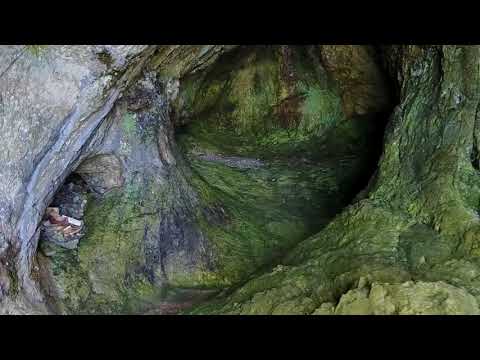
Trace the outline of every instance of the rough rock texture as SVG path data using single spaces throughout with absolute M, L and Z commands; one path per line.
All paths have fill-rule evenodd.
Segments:
M 282 266 L 275 271 L 266 273 L 242 286 L 227 298 L 219 299 L 202 308 L 197 308 L 195 313 L 293 313 L 312 314 L 325 303 L 337 304 L 342 295 L 356 287 L 359 279 L 364 276 L 370 283 L 392 283 L 392 302 L 403 309 L 402 300 L 411 296 L 400 291 L 402 283 L 413 280 L 418 281 L 419 303 L 423 302 L 428 294 L 445 293 L 456 305 L 452 308 L 439 305 L 432 299 L 432 310 L 422 310 L 415 304 L 410 311 L 475 313 L 479 310 L 471 296 L 478 302 L 479 291 L 478 232 L 478 206 L 479 194 L 477 126 L 478 122 L 480 53 L 478 46 L 400 46 L 384 49 L 385 60 L 399 81 L 400 103 L 393 113 L 386 133 L 384 151 L 377 173 L 361 196 L 317 235 L 304 241 L 282 261 Z
M 320 51 L 321 60 L 325 67 L 338 83 L 342 93 L 342 99 L 345 112 L 348 118 L 354 114 L 358 115 L 362 115 L 374 112 L 383 112 L 391 106 L 391 91 L 389 88 L 389 83 L 385 78 L 385 74 L 382 68 L 378 66 L 379 56 L 374 47 L 368 46 L 322 45 Z
M 160 289 L 177 272 L 185 276 L 200 267 L 207 266 L 209 259 L 202 234 L 194 227 L 196 197 L 187 184 L 181 167 L 177 165 L 175 150 L 169 136 L 173 131 L 169 121 L 167 100 L 161 91 L 162 87 L 154 75 L 148 74 L 125 94 L 106 121 L 109 125 L 109 131 L 96 151 L 92 161 L 102 161 L 98 165 L 87 164 L 88 168 L 99 169 L 107 154 L 116 158 L 122 165 L 122 185 L 117 188 L 112 188 L 101 197 L 92 197 L 86 212 L 87 232 L 77 253 L 65 253 L 61 256 L 52 258 L 55 281 L 61 284 L 59 298 L 66 303 L 67 310 L 85 312 L 121 312 L 129 310 L 129 299 L 155 296 L 156 288 Z M 102 168 L 109 173 L 99 178 L 86 171 L 82 164 L 78 173 L 90 186 L 99 187 L 96 181 L 92 184 L 91 179 L 100 179 L 100 183 L 117 176 L 117 172 L 110 173 L 108 168 Z M 79 285 L 83 288 L 82 293 L 77 291 Z
M 319 47 L 274 46 L 241 47 L 225 55 L 208 71 L 191 75 L 182 79 L 176 106 L 175 123 L 183 125 L 177 138 L 196 176 L 192 178 L 194 187 L 214 216 L 202 216 L 201 229 L 213 244 L 221 281 L 216 280 L 220 286 L 231 286 L 242 281 L 261 267 L 267 266 L 301 240 L 316 233 L 344 207 L 367 179 L 362 179 L 369 157 L 374 156 L 367 139 L 383 121 L 377 116 L 389 106 L 388 93 L 384 93 L 384 101 L 360 116 L 354 112 L 347 117 L 342 103 L 340 83 L 322 66 Z M 351 62 L 351 72 L 363 73 L 364 62 Z M 369 67 L 379 70 L 374 58 L 370 57 Z M 381 94 L 386 85 L 376 78 L 381 85 L 376 92 Z M 367 102 L 371 94 L 366 92 Z
M 75 170 L 94 192 L 104 195 L 90 201 L 86 214 L 87 233 L 76 252 L 58 252 L 51 260 L 54 298 L 58 298 L 63 312 L 116 312 L 155 311 L 155 303 L 168 297 L 169 288 L 222 289 L 242 281 L 299 241 L 314 233 L 348 202 L 369 153 L 366 141 L 361 141 L 375 124 L 375 111 L 363 123 L 345 122 L 340 97 L 318 60 L 318 53 L 310 55 L 295 47 L 287 58 L 280 47 L 255 47 L 235 51 L 218 59 L 214 66 L 201 73 L 182 77 L 179 81 L 151 70 L 125 93 L 106 120 L 110 129 L 93 155 Z M 286 115 L 279 111 L 286 96 L 299 98 L 289 110 L 301 115 L 305 126 L 294 124 L 284 129 Z M 251 129 L 260 125 L 264 127 L 265 146 L 257 147 Z M 178 125 L 193 124 L 179 130 L 180 147 L 175 146 L 173 119 Z M 296 76 L 287 80 L 281 71 L 288 61 Z M 224 115 L 225 132 L 218 122 L 214 123 L 216 114 Z M 208 98 L 219 82 L 229 86 Z M 256 89 L 257 77 L 273 86 Z M 327 96 L 324 103 L 314 104 L 323 92 Z M 223 99 L 228 99 L 231 118 L 225 109 Z M 341 138 L 332 145 L 327 140 L 336 139 L 327 130 Z M 206 114 L 203 110 L 205 104 L 215 104 Z M 112 163 L 122 164 L 120 173 Z M 334 149 L 339 148 L 321 155 L 322 150 Z M 201 87 L 192 94 L 191 88 Z M 170 100 L 176 108 L 170 109 Z M 333 152 L 336 157 L 326 157 Z
M 103 194 L 115 188 L 118 188 L 124 185 L 123 169 L 122 164 L 118 157 L 112 154 L 95 155 L 87 159 L 80 164 L 75 171 L 87 184 L 90 190 L 99 194 Z
M 158 53 L 170 49 L 173 54 L 179 52 L 176 46 L 47 46 L 43 47 L 1 46 L 0 51 L 0 126 L 3 149 L 0 159 L 2 166 L 0 174 L 0 286 L 1 290 L 0 299 L 9 294 L 28 297 L 33 306 L 44 307 L 45 302 L 38 285 L 39 267 L 34 264 L 38 241 L 39 229 L 38 225 L 46 207 L 64 180 L 84 160 L 96 154 L 100 148 L 105 149 L 104 139 L 109 132 L 111 123 L 104 120 L 129 84 L 140 75 L 141 71 L 155 59 L 159 59 Z M 218 54 L 217 46 L 205 46 L 195 55 L 184 61 L 184 68 L 194 68 L 208 62 L 211 50 Z
M 479 226 L 478 206 L 480 202 L 478 124 L 480 47 L 474 46 L 275 46 L 241 47 L 222 45 L 156 46 L 0 46 L 0 136 L 4 150 L 0 156 L 0 313 L 129 313 L 133 312 L 170 313 L 192 306 L 198 299 L 207 302 L 188 311 L 195 313 L 262 314 L 477 314 L 480 293 Z M 87 231 L 75 250 L 57 249 L 50 255 L 38 250 L 41 217 L 59 189 L 72 172 L 81 177 L 90 191 L 84 217 Z M 400 98 L 382 139 L 386 113 L 391 111 L 392 95 Z M 378 153 L 375 145 L 383 140 L 383 153 L 376 173 L 371 177 Z M 211 298 L 218 289 L 229 290 Z
M 369 288 L 362 288 L 351 290 L 340 298 L 339 302 L 334 310 L 332 304 L 322 304 L 319 309 L 315 310 L 314 315 L 434 315 L 438 314 L 451 315 L 459 315 L 463 314 L 480 315 L 480 310 L 476 298 L 465 290 L 442 282 L 414 282 L 410 281 L 400 284 L 374 284 Z
M 173 78 L 178 79 L 190 73 L 194 73 L 206 69 L 216 61 L 222 54 L 231 50 L 237 47 L 237 45 L 160 45 L 151 64 L 152 69 L 158 70 L 162 77 Z
M 34 54 L 22 46 L 1 46 L 1 72 L 0 90 L 2 107 L 1 121 L 2 143 L 4 147 L 0 160 L 3 166 L 0 175 L 0 232 L 3 236 L 0 241 L 2 252 L 8 251 L 19 254 L 15 259 L 10 256 L 9 271 L 13 277 L 19 276 L 19 283 L 33 301 L 43 298 L 32 280 L 32 263 L 38 243 L 38 224 L 49 201 L 58 187 L 73 168 L 86 154 L 96 131 L 120 94 L 122 89 L 140 70 L 152 50 L 146 46 L 99 46 L 87 47 L 53 46 Z M 99 56 L 108 52 L 111 63 L 104 64 Z M 11 284 L 3 283 L 3 287 L 9 288 Z

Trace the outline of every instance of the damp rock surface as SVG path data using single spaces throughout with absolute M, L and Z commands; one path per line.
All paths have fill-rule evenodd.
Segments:
M 373 284 L 370 289 L 358 289 L 352 290 L 342 296 L 336 308 L 331 310 L 330 315 L 436 315 L 440 314 L 447 315 L 480 315 L 480 310 L 476 298 L 463 289 L 441 282 L 430 283 L 422 282 L 407 282 L 402 284 Z
M 218 292 L 243 281 L 257 272 L 269 267 L 294 245 L 324 227 L 345 205 L 362 182 L 369 150 L 365 138 L 376 128 L 374 112 L 361 123 L 345 117 L 338 89 L 327 81 L 327 74 L 317 59 L 298 48 L 284 56 L 281 47 L 241 49 L 219 57 L 212 67 L 180 79 L 176 97 L 171 90 L 176 81 L 165 80 L 154 72 L 147 72 L 131 87 L 106 120 L 110 130 L 95 153 L 75 170 L 98 195 L 89 202 L 85 215 L 86 233 L 76 250 L 51 257 L 54 282 L 58 284 L 62 305 L 71 312 L 94 313 L 165 311 L 182 310 L 202 300 L 201 291 Z M 105 192 L 97 191 L 120 171 L 112 171 L 110 158 L 121 166 L 122 184 Z M 191 289 L 190 297 L 166 301 L 163 288 Z M 296 78 L 281 75 L 286 65 L 296 74 Z M 221 94 L 215 92 L 219 82 L 228 85 Z M 217 104 L 206 112 L 202 111 L 204 104 Z M 212 94 L 216 99 L 202 99 L 203 94 Z M 228 77 L 219 69 L 229 69 Z M 202 87 L 192 93 L 191 88 Z
M 2 262 L 10 264 L 4 269 L 10 280 L 2 280 L 1 288 L 9 288 L 9 294 L 3 294 L 1 299 L 20 293 L 27 299 L 26 304 L 40 311 L 47 311 L 46 300 L 38 280 L 39 276 L 35 258 L 39 242 L 40 224 L 46 208 L 67 177 L 86 159 L 98 154 L 100 150 L 113 145 L 105 142 L 111 123 L 105 120 L 123 93 L 146 68 L 156 69 L 161 68 L 174 77 L 198 67 L 206 66 L 224 51 L 224 46 L 211 45 L 192 47 L 187 51 L 178 46 L 136 45 L 104 45 L 72 46 L 50 45 L 40 46 L 6 45 L 0 47 L 0 114 L 1 142 L 4 150 L 0 156 L 2 167 L 0 174 L 0 255 Z M 167 66 L 163 60 L 167 55 L 177 58 L 175 70 L 166 71 Z M 104 181 L 96 185 L 103 189 L 111 184 Z M 7 286 L 8 282 L 16 286 Z
M 0 313 L 125 314 L 137 313 L 264 314 L 477 314 L 480 295 L 479 227 L 478 206 L 480 199 L 478 129 L 480 48 L 476 46 L 404 46 L 324 45 L 301 46 L 159 45 L 33 46 L 0 46 L 0 136 L 3 149 L 0 156 Z M 85 232 L 76 244 L 38 249 L 49 241 L 41 241 L 43 215 L 59 193 L 58 216 L 84 217 Z M 60 190 L 75 171 L 90 190 L 85 208 L 81 197 Z
M 383 153 L 376 173 L 358 201 L 349 206 L 320 232 L 302 242 L 282 259 L 282 271 L 269 271 L 242 285 L 229 295 L 192 309 L 192 313 L 255 313 L 272 314 L 279 308 L 290 313 L 321 313 L 344 312 L 351 314 L 380 313 L 478 314 L 479 282 L 478 252 L 475 243 L 478 232 L 478 201 L 479 177 L 475 163 L 477 142 L 477 113 L 480 95 L 478 86 L 480 54 L 478 46 L 390 46 L 383 50 L 384 60 L 390 64 L 400 91 L 400 102 L 393 112 L 386 130 Z M 355 290 L 361 277 L 374 285 L 371 290 Z M 469 100 L 458 102 L 459 96 Z
M 244 169 L 254 169 L 259 168 L 265 165 L 261 160 L 251 158 L 235 156 L 227 156 L 220 154 L 216 154 L 209 153 L 205 154 L 195 154 L 201 160 L 212 162 L 220 163 L 233 168 Z

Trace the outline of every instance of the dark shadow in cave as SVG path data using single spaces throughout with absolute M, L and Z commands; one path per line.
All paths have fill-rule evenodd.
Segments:
M 46 256 L 53 255 L 57 246 L 70 250 L 77 248 L 79 242 L 86 232 L 86 226 L 84 218 L 89 196 L 99 197 L 113 188 L 123 185 L 122 166 L 117 156 L 105 154 L 94 156 L 85 160 L 67 177 L 54 196 L 45 213 L 41 225 L 40 247 Z
M 276 249 L 271 249 L 272 255 L 269 260 L 246 279 L 243 283 L 253 276 L 257 276 L 269 270 L 276 264 L 280 263 L 285 254 L 300 242 L 317 233 L 350 204 L 356 201 L 361 193 L 365 191 L 370 181 L 377 171 L 384 147 L 384 136 L 392 112 L 399 100 L 398 84 L 388 73 L 381 61 L 382 54 L 377 52 L 378 65 L 387 81 L 387 87 L 389 102 L 384 111 L 368 115 L 368 120 L 358 116 L 347 121 L 369 122 L 360 132 L 367 145 L 356 147 L 364 152 L 361 156 L 361 161 L 355 163 L 357 167 L 352 171 L 349 179 L 339 181 L 339 192 L 337 197 L 333 196 L 327 199 L 323 198 L 322 190 L 317 192 L 313 191 L 314 196 L 310 201 L 306 200 L 298 206 L 287 208 L 287 216 L 295 212 L 302 204 L 305 209 L 298 213 L 307 214 L 316 220 L 302 237 Z M 256 203 L 250 200 L 250 193 L 247 188 L 241 189 L 242 179 L 227 175 L 222 180 L 223 175 L 219 168 L 224 164 L 233 168 L 234 156 L 239 155 L 220 151 L 210 153 L 201 149 L 208 139 L 200 138 L 199 133 L 204 130 L 197 123 L 204 120 L 202 115 L 193 121 L 197 124 L 187 123 L 176 128 L 175 135 L 186 158 L 192 168 L 194 176 L 200 179 L 201 187 L 210 189 L 215 194 L 217 199 L 228 199 L 225 207 L 227 213 L 239 214 L 233 207 L 244 207 L 257 216 L 253 222 L 263 217 L 267 218 L 274 213 L 281 215 L 286 213 L 277 212 L 278 208 L 274 203 L 262 208 L 263 197 L 259 196 Z M 317 160 L 320 167 L 323 162 L 328 162 L 332 167 L 339 166 L 338 172 L 342 171 L 342 152 L 336 144 L 345 144 L 334 139 L 343 131 L 334 128 L 320 139 L 332 155 L 327 152 L 321 153 Z M 250 172 L 257 182 L 262 180 L 261 169 L 243 169 L 245 175 Z M 291 164 L 290 169 L 294 169 L 297 163 L 297 153 L 287 161 Z M 307 208 L 315 208 L 319 199 L 323 204 L 324 209 L 317 209 L 309 213 Z M 191 154 L 191 150 L 200 144 L 200 156 Z M 210 136 L 215 144 L 220 136 L 213 131 Z M 232 136 L 231 141 L 225 149 L 232 149 L 232 144 L 237 140 Z M 228 293 L 234 291 L 241 283 L 224 291 Z M 303 190 L 299 181 L 297 189 L 291 187 L 292 191 Z M 350 149 L 345 152 L 349 155 L 356 153 Z M 267 219 L 261 226 L 269 225 Z M 353 149 L 358 144 L 351 144 Z M 260 161 L 266 160 L 259 156 Z M 217 112 L 216 117 L 222 117 Z M 211 174 L 209 173 L 211 169 L 215 171 Z M 257 209 L 264 209 L 263 213 Z M 231 200 L 230 210 L 228 204 Z
M 383 77 L 386 81 L 388 96 L 390 103 L 389 107 L 383 112 L 378 113 L 372 118 L 376 126 L 372 129 L 371 136 L 371 147 L 370 145 L 368 160 L 363 168 L 359 177 L 357 186 L 353 187 L 349 194 L 350 200 L 347 205 L 355 201 L 361 193 L 367 190 L 372 178 L 374 178 L 378 170 L 380 160 L 384 150 L 384 143 L 387 128 L 393 112 L 400 102 L 400 84 L 394 73 L 391 73 L 387 67 L 387 61 L 385 58 L 385 46 L 379 46 L 375 45 L 375 60 L 382 73 Z
M 390 110 L 369 117 L 368 121 L 371 125 L 365 134 L 369 146 L 361 148 L 367 151 L 362 155 L 363 159 L 354 170 L 350 179 L 340 181 L 339 191 L 332 194 L 319 190 L 308 182 L 318 180 L 318 176 L 324 176 L 323 169 L 318 169 L 315 161 L 302 162 L 302 148 L 298 149 L 292 157 L 287 159 L 278 159 L 274 157 L 258 168 L 249 166 L 257 160 L 264 163 L 264 159 L 242 159 L 226 152 L 197 154 L 192 156 L 190 145 L 182 140 L 196 134 L 190 124 L 176 127 L 175 136 L 180 143 L 180 148 L 195 179 L 194 187 L 200 189 L 199 193 L 208 194 L 208 206 L 201 210 L 205 213 L 221 214 L 222 221 L 215 222 L 215 216 L 205 216 L 206 223 L 202 229 L 207 236 L 224 236 L 226 242 L 232 249 L 232 259 L 248 260 L 253 262 L 256 270 L 250 276 L 257 275 L 269 270 L 276 264 L 280 263 L 283 256 L 293 247 L 305 239 L 317 233 L 358 196 L 366 187 L 377 170 L 383 147 L 384 134 L 390 114 Z M 51 207 L 59 207 L 61 215 L 83 218 L 65 204 L 67 199 L 79 193 L 95 193 L 100 194 L 111 185 L 117 186 L 122 183 L 121 169 L 117 160 L 109 155 L 103 158 L 93 159 L 82 164 L 82 176 L 77 171 L 69 176 L 51 203 Z M 333 155 L 330 160 L 327 152 L 318 162 L 330 161 L 325 183 L 342 172 L 339 161 L 337 174 L 335 174 L 336 160 L 341 159 Z M 257 241 L 257 236 L 259 242 L 265 249 L 265 254 L 261 254 L 247 247 L 242 248 L 236 243 Z M 220 229 L 224 223 L 230 226 L 232 217 L 241 224 L 239 229 Z M 98 169 L 112 169 L 106 178 L 99 174 Z M 305 227 L 302 231 L 294 232 L 295 228 L 300 222 L 298 228 Z M 334 141 L 330 147 L 334 153 L 336 150 Z M 233 291 L 242 281 L 226 291 Z M 397 94 L 393 86 L 390 90 L 393 94 Z M 346 182 L 349 186 L 343 186 L 342 181 Z M 84 180 L 88 174 L 88 184 Z M 274 243 L 268 243 L 273 237 Z M 297 167 L 304 170 L 296 171 Z M 258 190 L 253 187 L 259 185 Z M 214 232 L 209 233 L 214 228 Z
M 360 169 L 356 183 L 351 188 L 346 190 L 346 196 L 348 200 L 345 205 L 345 207 L 353 203 L 364 190 L 366 190 L 371 180 L 375 175 L 378 169 L 380 159 L 383 153 L 385 132 L 392 112 L 385 111 L 376 115 L 373 121 L 375 122 L 376 126 L 371 132 L 370 145 L 368 152 L 367 160 L 364 165 Z
M 88 200 L 87 200 L 89 189 L 84 180 L 76 173 L 72 173 L 66 179 L 55 195 L 46 210 L 41 225 L 40 248 L 44 255 L 51 256 L 55 253 L 57 246 L 70 250 L 75 249 L 81 239 L 85 234 L 85 225 L 83 219 Z

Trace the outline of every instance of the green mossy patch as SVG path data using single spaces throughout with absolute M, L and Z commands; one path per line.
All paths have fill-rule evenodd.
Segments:
M 282 262 L 286 268 L 279 273 L 272 271 L 248 282 L 225 298 L 220 298 L 209 304 L 192 309 L 191 313 L 254 313 L 271 314 L 291 309 L 296 313 L 303 312 L 310 313 L 310 304 L 302 304 L 302 300 L 312 299 L 320 313 L 327 308 L 338 313 L 432 313 L 437 314 L 460 313 L 467 314 L 478 313 L 479 279 L 478 173 L 471 161 L 473 130 L 478 117 L 478 67 L 472 67 L 472 62 L 478 63 L 478 50 L 471 47 L 421 47 L 409 46 L 403 49 L 414 57 L 405 56 L 400 72 L 402 79 L 402 101 L 394 116 L 387 132 L 385 149 L 378 173 L 367 194 L 362 200 L 346 209 L 318 234 L 300 243 Z M 284 292 L 299 278 L 305 279 L 304 285 L 296 295 Z M 369 291 L 365 283 L 376 283 Z
M 140 311 L 164 300 L 167 290 L 155 288 L 142 270 L 145 266 L 144 231 L 149 224 L 158 224 L 158 217 L 169 215 L 161 211 L 186 206 L 175 197 L 196 201 L 189 205 L 193 222 L 205 238 L 212 255 L 212 266 L 199 267 L 191 271 L 173 270 L 168 274 L 171 291 L 182 288 L 222 290 L 236 287 L 253 278 L 258 278 L 234 296 L 233 303 L 252 302 L 242 308 L 228 308 L 231 313 L 309 313 L 315 310 L 319 301 L 336 301 L 332 293 L 339 295 L 352 284 L 354 274 L 336 281 L 327 281 L 329 274 L 325 273 L 311 283 L 307 275 L 314 266 L 310 264 L 298 271 L 289 279 L 285 278 L 286 270 L 275 266 L 296 246 L 320 231 L 352 200 L 355 194 L 365 186 L 371 171 L 370 158 L 374 150 L 370 140 L 377 126 L 373 115 L 351 119 L 345 117 L 339 92 L 315 58 L 303 48 L 293 48 L 287 57 L 279 47 L 256 47 L 248 49 L 243 48 L 226 55 L 209 71 L 183 79 L 175 110 L 178 149 L 185 155 L 176 159 L 175 178 L 150 184 L 127 181 L 123 189 L 113 191 L 100 200 L 92 199 L 86 213 L 87 235 L 81 240 L 78 250 L 70 253 L 72 269 L 63 266 L 61 257 L 53 259 L 63 270 L 55 275 L 68 287 L 83 286 L 80 300 L 68 294 L 63 298 L 73 312 L 88 313 L 128 313 Z M 120 121 L 124 134 L 122 140 L 122 155 L 128 156 L 134 146 L 152 140 L 139 130 L 136 114 L 126 113 Z M 326 259 L 333 273 L 351 265 L 344 255 Z M 298 250 L 298 259 L 310 256 Z M 261 276 L 274 268 L 274 275 Z
M 261 47 L 254 50 L 240 50 L 230 55 L 211 72 L 185 79 L 180 96 L 180 123 L 189 123 L 181 128 L 177 140 L 193 171 L 188 180 L 199 195 L 203 207 L 220 209 L 223 214 L 222 221 L 218 222 L 199 212 L 198 222 L 202 230 L 214 247 L 220 286 L 233 286 L 276 263 L 294 246 L 322 229 L 351 199 L 364 184 L 365 171 L 370 172 L 368 158 L 371 154 L 368 139 L 374 132 L 375 125 L 372 117 L 345 119 L 340 96 L 321 68 L 301 49 L 294 50 L 290 64 L 293 76 L 282 74 L 285 60 L 276 47 Z M 263 165 L 244 168 L 234 165 L 236 161 L 259 161 Z M 280 105 L 295 98 L 295 109 Z M 285 122 L 285 110 L 291 121 Z M 222 159 L 234 159 L 227 164 Z
M 149 280 L 144 272 L 144 247 L 143 240 L 145 225 L 156 221 L 155 214 L 144 213 L 148 201 L 155 201 L 146 197 L 143 188 L 130 184 L 123 190 L 114 190 L 100 199 L 90 198 L 85 217 L 87 232 L 76 250 L 60 250 L 52 258 L 55 280 L 66 293 L 62 298 L 63 302 L 70 311 L 76 313 L 131 313 L 140 311 L 144 307 L 156 302 L 161 296 L 163 289 L 159 289 Z M 153 192 L 153 196 L 162 196 Z

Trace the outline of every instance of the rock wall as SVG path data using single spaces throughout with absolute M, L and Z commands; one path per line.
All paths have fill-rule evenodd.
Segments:
M 117 313 L 177 311 L 221 292 L 202 305 L 192 308 L 191 313 L 272 314 L 329 314 L 478 313 L 478 206 L 480 198 L 478 171 L 479 48 L 475 46 L 274 46 L 240 47 L 225 45 L 104 46 L 0 46 L 0 136 L 4 151 L 0 155 L 0 313 Z M 60 249 L 48 254 L 38 250 L 41 218 L 58 190 L 73 172 L 82 178 L 90 190 L 85 216 L 86 233 L 75 250 Z M 397 95 L 399 101 L 383 134 L 387 114 L 392 110 Z M 383 152 L 377 170 L 378 144 L 383 138 Z
M 242 286 L 229 297 L 220 299 L 203 308 L 197 308 L 196 312 L 245 313 L 288 313 L 305 314 L 331 312 L 332 307 L 339 313 L 411 313 L 478 314 L 478 254 L 477 250 L 478 204 L 477 130 L 479 95 L 479 48 L 475 46 L 411 46 L 389 47 L 384 53 L 385 61 L 398 82 L 401 103 L 395 108 L 387 129 L 384 149 L 377 174 L 373 177 L 367 190 L 350 206 L 317 235 L 303 242 L 282 261 L 282 265 Z M 354 289 L 372 288 L 362 295 Z
M 0 175 L 0 241 L 1 263 L 0 286 L 3 298 L 9 295 L 27 296 L 29 302 L 42 308 L 45 302 L 38 285 L 39 267 L 34 261 L 38 243 L 39 223 L 47 205 L 64 180 L 83 161 L 99 151 L 112 126 L 106 119 L 125 90 L 142 72 L 147 66 L 156 67 L 151 61 L 160 59 L 163 50 L 175 55 L 179 50 L 174 46 L 52 46 L 36 47 L 26 46 L 1 46 L 0 51 L 0 65 L 1 135 L 4 148 L 0 160 L 3 166 Z M 209 52 L 220 53 L 223 47 L 207 46 L 197 48 L 193 46 L 188 59 L 183 62 L 184 69 L 198 67 L 210 59 Z
M 89 183 L 108 183 L 109 171 L 101 173 L 106 155 L 117 159 L 122 166 L 122 185 L 89 202 L 86 218 L 87 232 L 76 252 L 61 252 L 50 258 L 48 267 L 52 267 L 52 298 L 60 299 L 56 304 L 65 312 L 120 312 L 153 311 L 180 289 L 191 288 L 190 296 L 225 289 L 243 281 L 284 253 L 292 246 L 320 229 L 348 202 L 369 153 L 365 136 L 375 125 L 375 117 L 384 105 L 366 114 L 362 122 L 346 121 L 339 88 L 322 66 L 317 48 L 252 47 L 238 49 L 218 58 L 213 67 L 179 78 L 167 78 L 164 72 L 151 70 L 128 91 L 106 120 L 110 130 L 96 150 L 76 171 Z M 298 116 L 288 124 L 289 116 Z

